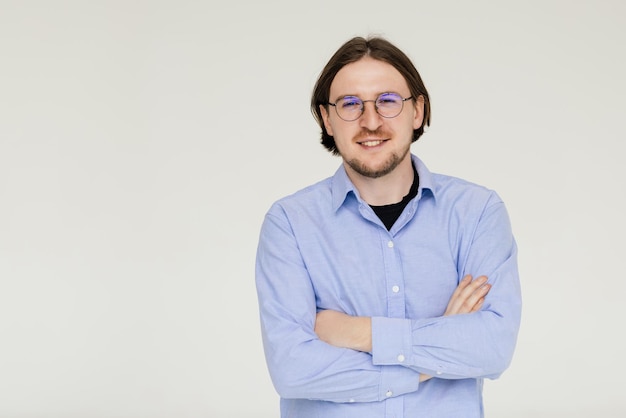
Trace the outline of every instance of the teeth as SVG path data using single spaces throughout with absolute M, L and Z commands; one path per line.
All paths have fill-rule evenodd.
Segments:
M 382 143 L 384 141 L 380 140 L 376 140 L 374 141 L 370 141 L 362 142 L 361 144 L 365 146 L 371 147 L 376 146 Z

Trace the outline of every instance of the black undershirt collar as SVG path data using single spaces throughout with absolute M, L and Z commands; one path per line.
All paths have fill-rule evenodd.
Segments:
M 391 204 L 379 206 L 370 205 L 370 206 L 381 220 L 387 229 L 389 231 L 411 199 L 417 196 L 419 184 L 419 177 L 414 164 L 413 166 L 414 178 L 409 193 L 399 202 Z

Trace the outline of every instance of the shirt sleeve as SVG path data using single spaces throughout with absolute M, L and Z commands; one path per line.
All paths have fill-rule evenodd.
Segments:
M 275 206 L 266 216 L 262 226 L 256 260 L 256 282 L 261 322 L 261 328 L 266 359 L 271 378 L 279 395 L 284 398 L 310 399 L 337 402 L 371 402 L 416 391 L 419 385 L 419 372 L 399 365 L 373 365 L 371 354 L 332 346 L 320 340 L 314 332 L 314 327 L 317 309 L 315 291 L 299 250 L 297 241 L 284 211 Z
M 409 319 L 376 317 L 372 319 L 372 347 L 373 363 L 377 365 L 400 365 L 436 377 L 447 379 L 480 378 L 497 378 L 508 366 L 512 360 L 521 318 L 521 293 L 517 263 L 517 249 L 506 209 L 495 193 L 482 212 L 476 224 L 459 246 L 459 278 L 469 273 L 475 277 L 486 275 L 492 287 L 481 310 L 474 313 L 423 319 Z

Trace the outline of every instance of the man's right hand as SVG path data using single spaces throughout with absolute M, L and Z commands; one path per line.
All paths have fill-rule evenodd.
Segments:
M 475 312 L 480 310 L 484 302 L 485 297 L 491 288 L 491 284 L 487 284 L 487 277 L 483 276 L 473 279 L 471 275 L 466 275 L 459 284 L 452 295 L 445 312 L 443 316 L 449 316 L 459 314 L 463 314 Z M 420 374 L 420 383 L 430 379 L 432 376 L 424 374 Z
M 491 288 L 491 284 L 487 284 L 487 276 L 480 276 L 475 279 L 473 279 L 471 275 L 466 275 L 459 284 L 452 295 L 445 312 L 443 316 L 448 316 L 452 315 L 470 313 L 480 310 L 484 302 L 485 297 Z

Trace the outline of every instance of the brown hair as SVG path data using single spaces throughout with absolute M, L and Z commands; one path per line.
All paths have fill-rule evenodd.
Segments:
M 328 104 L 331 84 L 337 73 L 346 65 L 357 61 L 366 56 L 388 63 L 398 70 L 406 80 L 412 96 L 415 101 L 421 95 L 424 99 L 424 116 L 422 124 L 419 128 L 414 130 L 412 142 L 417 141 L 424 131 L 424 125 L 430 125 L 430 102 L 428 93 L 417 70 L 410 60 L 402 51 L 385 39 L 378 37 L 371 37 L 366 39 L 362 37 L 355 37 L 348 41 L 337 50 L 323 69 L 314 88 L 311 100 L 311 111 L 322 130 L 321 137 L 321 144 L 334 154 L 338 153 L 333 136 L 329 135 L 324 126 L 320 105 L 325 105 L 327 112 L 329 108 Z

